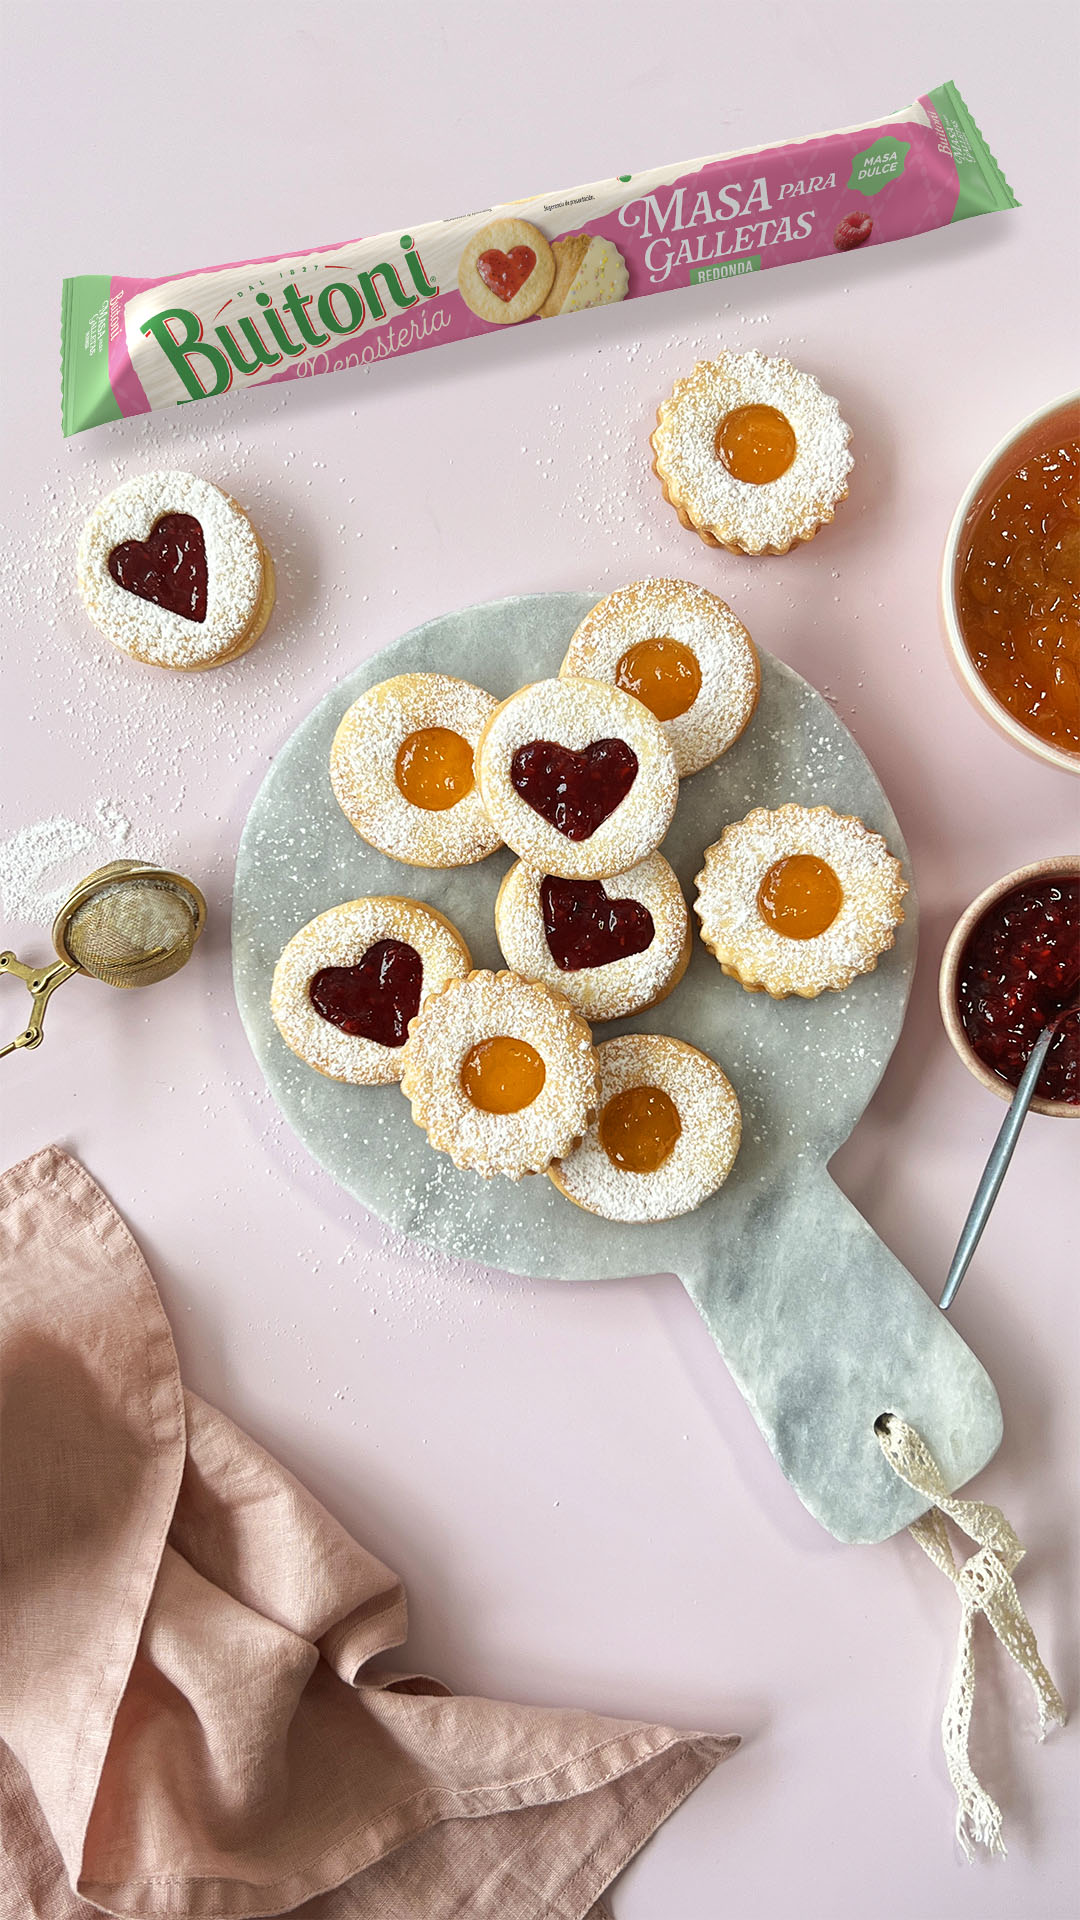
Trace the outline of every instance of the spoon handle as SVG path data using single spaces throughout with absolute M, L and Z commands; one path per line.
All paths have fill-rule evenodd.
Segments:
M 1010 1162 L 1020 1130 L 1028 1111 L 1045 1058 L 1057 1029 L 1052 1022 L 1042 1031 L 1031 1052 L 1002 1125 L 992 1148 L 962 1231 L 939 1303 L 943 1311 L 950 1307 L 974 1253 Z

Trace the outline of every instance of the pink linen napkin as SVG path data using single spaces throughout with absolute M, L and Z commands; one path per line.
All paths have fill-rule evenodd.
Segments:
M 407 1604 L 398 1578 L 358 1544 L 294 1478 L 227 1418 L 182 1388 L 169 1327 L 147 1266 L 123 1222 L 84 1169 L 57 1148 L 45 1149 L 0 1178 L 0 1263 L 3 1273 L 3 1679 L 0 1697 L 0 1806 L 7 1892 L 18 1920 L 89 1920 L 95 1908 L 147 1920 L 234 1920 L 298 1909 L 319 1920 L 599 1920 L 601 1893 L 660 1823 L 738 1742 L 575 1711 L 535 1709 L 452 1695 L 436 1680 L 371 1673 L 368 1663 L 404 1642 Z

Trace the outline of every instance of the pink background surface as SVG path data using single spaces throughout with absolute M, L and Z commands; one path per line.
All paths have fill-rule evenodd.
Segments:
M 117 1 L 26 9 L 10 20 L 7 292 L 2 838 L 57 813 L 101 829 L 99 803 L 134 823 L 122 851 L 149 849 L 199 878 L 210 899 L 210 930 L 186 973 L 136 999 L 76 981 L 52 1005 L 44 1050 L 4 1062 L 0 1146 L 5 1162 L 59 1138 L 99 1177 L 135 1229 L 159 1281 L 188 1381 L 270 1445 L 409 1584 L 412 1659 L 462 1689 L 743 1732 L 746 1745 L 664 1828 L 615 1890 L 617 1920 L 708 1920 L 723 1913 L 830 1920 L 1050 1920 L 1076 1911 L 1076 1731 L 1035 1747 L 1027 1690 L 982 1632 L 976 1764 L 1007 1810 L 1008 1861 L 963 1866 L 937 1728 L 956 1638 L 956 1597 L 906 1537 L 869 1550 L 839 1547 L 807 1517 L 777 1470 L 684 1292 L 672 1278 L 589 1288 L 526 1284 L 419 1254 L 372 1223 L 313 1166 L 274 1114 L 231 999 L 227 918 L 235 842 L 268 760 L 315 701 L 363 655 L 431 614 L 517 590 L 608 588 L 651 571 L 685 575 L 719 590 L 762 642 L 825 689 L 876 766 L 910 840 L 925 929 L 911 1015 L 882 1089 L 833 1170 L 879 1232 L 935 1295 L 1002 1108 L 956 1062 L 935 1011 L 936 967 L 949 926 L 976 891 L 1016 864 L 1076 845 L 1077 785 L 1002 742 L 964 700 L 946 666 L 934 602 L 940 545 L 955 501 L 978 460 L 1014 421 L 1075 380 L 1067 317 L 1079 304 L 1068 258 L 1076 198 L 1072 9 L 1046 3 L 1018 41 L 1012 7 L 670 4 L 420 7 L 192 3 L 177 11 Z M 1024 206 L 895 247 L 671 295 L 353 373 L 60 439 L 56 323 L 62 273 L 123 270 L 148 275 L 316 243 L 722 148 L 791 138 L 895 108 L 954 76 Z M 1028 1547 L 1020 1589 L 1066 1701 L 1077 1699 L 1069 1558 L 1076 1514 L 1075 1139 L 1064 1123 L 1032 1118 L 954 1319 L 996 1378 L 1006 1441 L 974 1490 L 1003 1505 Z M 809 551 L 757 564 L 710 552 L 680 529 L 649 474 L 645 443 L 657 400 L 696 357 L 724 345 L 788 352 L 840 396 L 858 456 L 850 502 Z M 85 511 L 125 474 L 172 463 L 206 473 L 248 505 L 279 566 L 280 605 L 264 641 L 237 667 L 189 679 L 138 668 L 88 627 L 70 586 L 74 540 Z M 8 907 L 4 937 L 35 959 L 49 940 Z M 12 1033 L 25 1007 L 12 983 L 3 992 Z

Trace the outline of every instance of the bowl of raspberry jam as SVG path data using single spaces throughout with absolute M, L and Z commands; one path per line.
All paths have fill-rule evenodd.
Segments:
M 1056 400 L 1020 424 L 985 460 L 960 501 L 946 541 L 941 587 L 944 626 L 953 664 L 967 692 L 987 717 L 1016 744 L 1058 768 L 1080 774 L 1080 393 Z
M 956 1051 L 972 1073 L 1003 1100 L 1011 1100 L 1031 1050 L 1045 1026 L 1080 994 L 1080 857 L 1062 856 L 1016 870 L 983 892 L 962 915 L 948 941 L 942 961 L 939 990 L 942 1018 Z M 1080 1117 L 1080 1013 L 1062 1020 L 1047 1054 L 1032 1103 L 1032 1110 L 1057 1117 Z

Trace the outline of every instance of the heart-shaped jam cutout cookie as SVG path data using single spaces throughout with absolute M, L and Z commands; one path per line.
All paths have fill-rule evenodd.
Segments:
M 588 839 L 629 794 L 638 770 L 638 757 L 625 741 L 616 738 L 596 740 L 580 753 L 553 742 L 537 739 L 517 749 L 511 759 L 510 780 L 520 797 L 568 839 L 578 842 Z
M 200 522 L 189 513 L 171 512 L 156 520 L 146 541 L 130 540 L 115 547 L 108 556 L 108 572 L 122 589 L 196 623 L 204 623 L 207 609 L 207 566 L 204 534 Z
M 409 943 L 385 938 L 369 948 L 359 963 L 351 966 L 332 966 L 321 969 L 312 977 L 308 991 L 312 1004 L 321 1017 L 349 1035 L 365 1038 L 387 1047 L 402 1047 L 406 1041 L 409 1023 L 419 1011 L 424 967 L 419 954 Z
M 602 882 L 545 877 L 539 887 L 545 939 L 557 967 L 565 972 L 605 966 L 647 950 L 656 932 L 652 915 L 641 902 L 630 899 L 609 899 Z
M 536 265 L 536 253 L 527 245 L 516 245 L 507 253 L 497 249 L 489 249 L 478 256 L 476 266 L 478 275 L 488 290 L 506 305 L 510 302 L 529 278 Z

